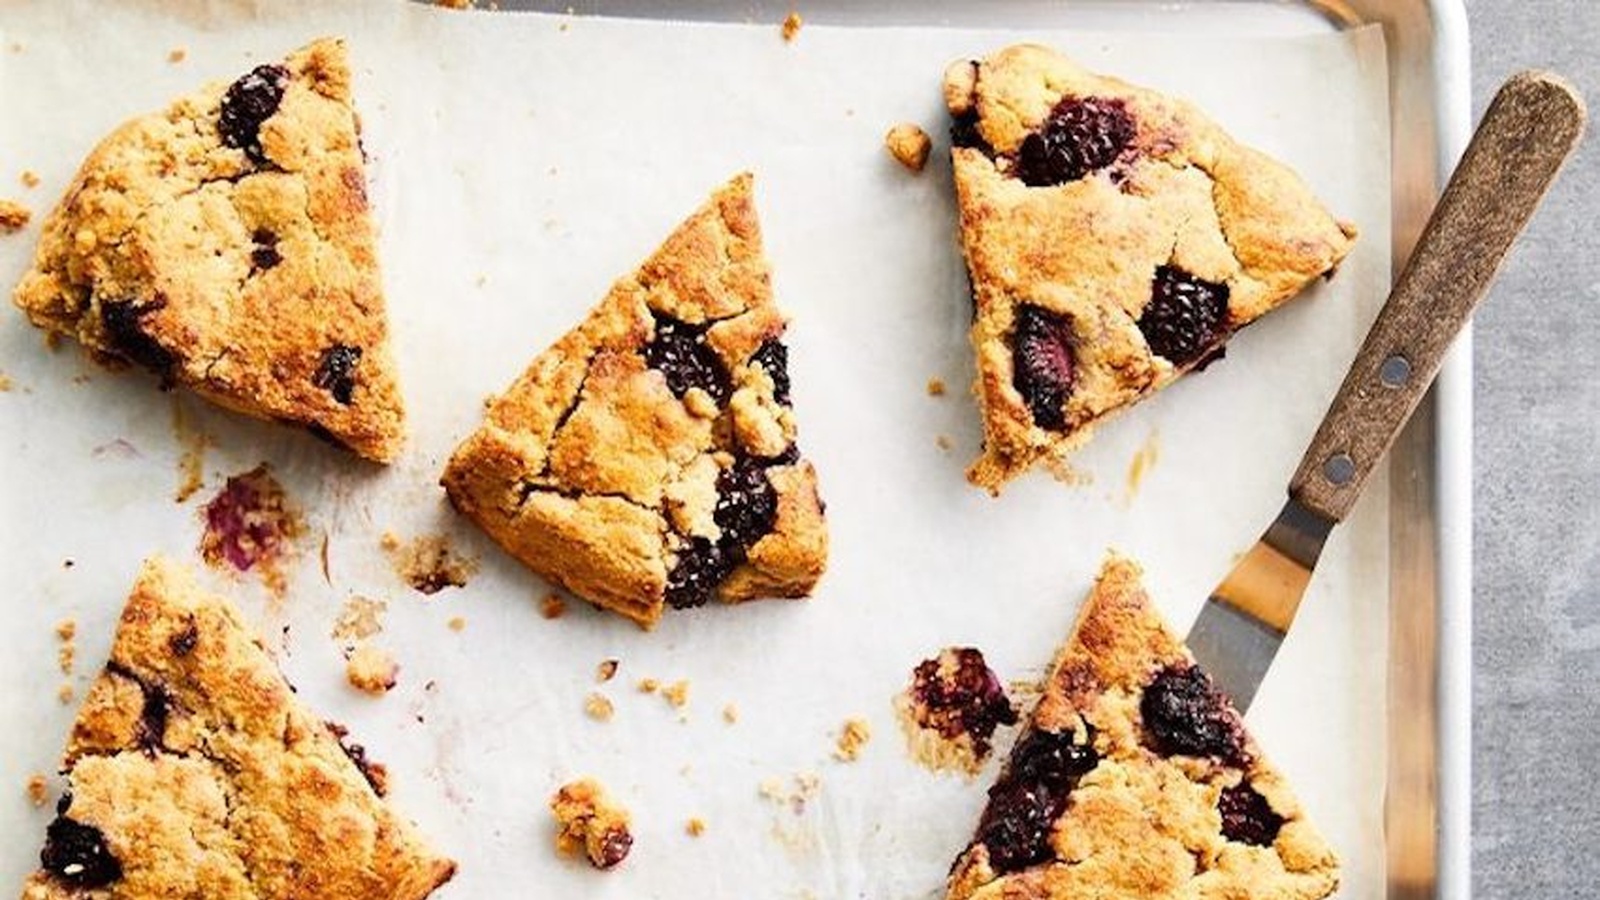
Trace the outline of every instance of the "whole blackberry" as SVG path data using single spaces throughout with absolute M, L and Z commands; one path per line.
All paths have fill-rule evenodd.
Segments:
M 703 537 L 694 537 L 678 550 L 676 563 L 668 575 L 665 590 L 665 602 L 676 609 L 699 607 L 710 600 L 716 588 L 734 568 L 735 563 L 731 562 L 718 545 Z
M 774 383 L 774 399 L 780 404 L 788 407 L 791 403 L 791 382 L 788 370 L 788 353 L 786 345 L 779 338 L 772 338 L 763 343 L 751 357 L 750 362 L 763 368 Z
M 1176 267 L 1163 265 L 1157 268 L 1152 284 L 1151 297 L 1137 323 L 1152 352 L 1179 366 L 1185 366 L 1200 360 L 1225 340 L 1230 289 L 1226 284 L 1207 281 Z
M 770 532 L 775 524 L 777 511 L 777 496 L 764 467 L 755 461 L 746 459 L 721 472 L 716 483 L 718 496 L 713 513 L 714 520 L 722 532 L 721 544 L 725 553 L 741 560 L 748 548 Z
M 1024 138 L 1017 155 L 1014 174 L 1026 184 L 1034 187 L 1057 185 L 1076 180 L 1092 172 L 1113 165 L 1132 142 L 1137 131 L 1134 121 L 1121 100 L 1095 97 L 1082 98 L 1068 97 L 1060 101 L 1037 130 Z
M 1066 316 L 1031 304 L 1022 304 L 1016 310 L 1013 334 L 1013 385 L 1022 397 L 1037 425 L 1048 430 L 1059 431 L 1066 427 L 1065 404 L 1075 381 L 1075 360 L 1071 322 Z
M 1240 765 L 1247 761 L 1243 745 L 1244 737 L 1238 714 L 1229 707 L 1224 696 L 1198 666 L 1168 667 L 1160 671 L 1145 689 L 1140 702 L 1140 709 L 1147 741 L 1164 756 L 1180 755 L 1215 757 L 1226 763 Z
M 1272 810 L 1266 799 L 1246 781 L 1235 786 L 1223 789 L 1219 797 L 1218 807 L 1221 818 L 1223 835 L 1230 840 L 1258 846 L 1271 846 L 1274 842 L 1285 820 Z

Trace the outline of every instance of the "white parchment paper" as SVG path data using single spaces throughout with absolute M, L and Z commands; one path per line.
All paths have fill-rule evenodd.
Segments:
M 0 894 L 31 868 L 47 814 L 21 799 L 28 773 L 53 770 L 74 710 L 57 702 L 56 621 L 77 619 L 79 693 L 105 656 L 112 624 L 141 557 L 159 551 L 194 560 L 200 507 L 229 475 L 270 460 L 312 529 L 281 604 L 252 580 L 210 575 L 272 636 L 299 694 L 391 766 L 395 802 L 462 865 L 443 897 L 929 897 L 973 828 L 987 781 L 933 776 L 908 761 L 889 706 L 916 662 L 952 642 L 980 646 L 1006 678 L 1038 677 L 1064 633 L 1107 547 L 1141 558 L 1158 601 L 1180 626 L 1278 508 L 1287 478 L 1386 290 L 1389 268 L 1386 73 L 1380 33 L 1283 38 L 807 27 L 791 46 L 772 24 L 713 26 L 444 11 L 394 2 L 325 2 L 6 0 L 0 3 L 0 195 L 21 196 L 42 219 L 93 142 L 119 122 L 210 79 L 229 79 L 322 33 L 346 35 L 354 57 L 391 311 L 413 432 L 406 458 L 385 471 L 362 465 L 302 435 L 242 420 L 181 394 L 161 395 L 146 376 L 103 374 L 69 346 L 52 354 L 18 313 L 0 313 L 0 369 L 13 385 L 0 396 L 0 581 L 7 589 L 0 685 L 0 831 Z M 937 81 L 946 62 L 1025 37 L 1057 44 L 1089 65 L 1197 100 L 1238 136 L 1292 163 L 1365 237 L 1335 279 L 1236 338 L 1226 360 L 1107 426 L 1079 460 L 1093 483 L 1075 489 L 1032 475 L 994 501 L 962 480 L 979 432 L 968 396 L 967 301 L 943 146 L 921 176 L 902 171 L 880 148 L 887 126 L 908 119 L 943 134 Z M 538 614 L 545 587 L 452 517 L 434 482 L 452 445 L 479 422 L 481 402 L 573 323 L 716 185 L 740 169 L 754 169 L 779 301 L 792 314 L 791 363 L 803 445 L 819 466 L 833 534 L 833 562 L 815 600 L 672 613 L 653 634 L 576 604 L 556 622 Z M 1344 897 L 1381 895 L 1388 489 L 1380 476 L 1328 547 L 1304 610 L 1249 721 L 1346 861 Z M 635 812 L 636 851 L 621 869 L 602 875 L 554 857 L 545 799 L 564 778 L 596 774 Z M 379 701 L 350 690 L 330 627 L 353 593 L 388 601 L 382 643 L 402 662 L 400 686 Z M 484 564 L 470 586 L 425 599 L 402 585 L 377 546 L 385 529 L 404 536 L 444 531 Z M 209 435 L 205 488 L 187 503 L 174 502 L 183 431 Z M 758 795 L 762 781 L 815 772 L 821 784 L 801 815 Z M 856 764 L 831 760 L 833 734 L 852 715 L 869 719 L 875 736 Z M 0 287 L 14 285 L 32 250 L 38 222 L 23 235 L 0 239 Z M 642 677 L 691 680 L 691 703 L 682 713 L 632 687 Z M 613 698 L 617 715 L 604 725 L 583 716 L 584 696 L 597 689 Z M 617 681 L 597 688 L 593 668 L 607 656 L 622 661 Z M 1127 471 L 1140 451 L 1156 458 L 1135 492 Z M 951 384 L 942 400 L 925 394 L 930 376 Z M 31 191 L 15 180 L 25 167 L 43 178 Z M 683 826 L 697 815 L 708 827 L 697 840 Z M 330 580 L 316 557 L 327 533 Z

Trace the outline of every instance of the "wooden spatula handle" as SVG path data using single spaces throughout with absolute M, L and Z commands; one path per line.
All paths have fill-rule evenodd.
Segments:
M 1354 505 L 1368 477 L 1394 441 L 1432 381 L 1450 345 L 1485 294 L 1515 238 L 1519 235 L 1581 136 L 1586 116 L 1583 100 L 1567 82 L 1547 72 L 1524 72 L 1509 79 L 1494 98 L 1319 428 L 1289 487 L 1290 496 L 1331 521 L 1341 521 Z

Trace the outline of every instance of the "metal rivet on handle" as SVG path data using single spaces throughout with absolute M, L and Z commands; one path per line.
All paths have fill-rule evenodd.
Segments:
M 1352 458 L 1346 453 L 1337 453 L 1326 460 L 1322 468 L 1323 475 L 1330 483 L 1341 486 L 1350 482 L 1355 474 L 1355 464 Z
M 1382 362 L 1380 369 L 1380 380 L 1386 387 L 1397 388 L 1402 386 L 1409 380 L 1411 373 L 1411 364 L 1405 357 L 1397 354 L 1389 357 Z

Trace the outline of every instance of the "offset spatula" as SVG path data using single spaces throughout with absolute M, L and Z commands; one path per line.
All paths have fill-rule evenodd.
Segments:
M 1209 597 L 1187 639 L 1197 659 L 1242 712 L 1248 708 L 1293 619 L 1328 534 L 1349 512 L 1378 461 L 1385 455 L 1434 378 L 1448 348 L 1486 292 L 1505 256 L 1582 135 L 1586 114 L 1582 99 L 1566 81 L 1545 72 L 1524 72 L 1505 82 L 1487 111 L 1289 485 L 1287 503 L 1274 522 Z

